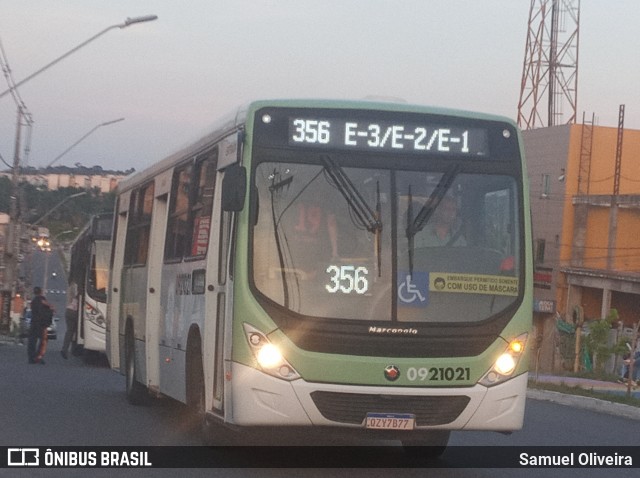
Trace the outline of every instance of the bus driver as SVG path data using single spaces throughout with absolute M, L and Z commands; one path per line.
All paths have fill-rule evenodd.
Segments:
M 414 241 L 414 247 L 418 248 L 423 247 L 455 246 L 459 247 L 468 245 L 463 237 L 458 214 L 458 204 L 455 197 L 447 195 L 439 203 L 430 219 L 423 230 L 416 233 Z M 415 221 L 415 217 L 419 212 L 422 206 L 414 206 L 412 214 Z

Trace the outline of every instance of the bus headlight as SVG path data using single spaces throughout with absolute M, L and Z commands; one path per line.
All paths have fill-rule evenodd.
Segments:
M 289 381 L 299 379 L 300 375 L 282 355 L 278 347 L 271 343 L 264 334 L 252 326 L 245 323 L 243 325 L 247 340 L 257 363 L 264 372 L 275 377 Z
M 260 366 L 264 368 L 272 368 L 281 363 L 284 359 L 278 348 L 272 344 L 267 343 L 258 350 L 257 356 L 257 360 Z
M 93 323 L 100 327 L 105 328 L 105 320 L 102 314 L 98 309 L 87 303 L 85 303 L 85 316 Z
M 504 353 L 501 354 L 494 363 L 492 367 L 482 378 L 479 383 L 485 386 L 492 386 L 502 382 L 510 378 L 515 370 L 524 352 L 528 334 L 524 334 L 511 341 Z
M 517 363 L 514 357 L 508 353 L 503 353 L 498 359 L 495 363 L 494 368 L 499 374 L 504 375 L 508 375 L 512 373 L 515 368 Z

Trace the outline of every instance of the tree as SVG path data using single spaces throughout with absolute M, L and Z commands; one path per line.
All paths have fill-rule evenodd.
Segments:
M 113 211 L 115 202 L 115 195 L 111 193 L 101 193 L 97 188 L 86 192 L 89 193 L 66 202 L 60 207 L 47 216 L 41 225 L 49 228 L 52 235 L 67 230 L 76 228 L 80 229 L 86 224 L 91 216 L 100 213 Z M 21 221 L 28 224 L 34 223 L 47 214 L 53 206 L 59 203 L 69 196 L 86 190 L 78 188 L 62 188 L 52 191 L 26 183 L 20 183 L 21 193 L 19 197 L 20 203 Z M 9 212 L 9 192 L 11 188 L 10 180 L 5 177 L 0 177 L 0 212 Z
M 593 360 L 593 367 L 596 372 L 603 373 L 605 364 L 610 357 L 614 354 L 621 353 L 624 349 L 624 344 L 621 342 L 611 346 L 608 344 L 610 331 L 614 323 L 619 321 L 618 311 L 612 308 L 604 319 L 594 320 L 589 323 L 589 332 L 584 339 L 584 343 L 587 351 Z

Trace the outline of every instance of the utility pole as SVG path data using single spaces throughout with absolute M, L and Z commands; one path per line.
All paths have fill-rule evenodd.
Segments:
M 18 206 L 18 194 L 20 159 L 21 135 L 21 131 L 23 112 L 21 106 L 18 106 L 17 119 L 17 128 L 15 142 L 15 147 L 10 196 L 10 210 L 6 244 L 5 245 L 5 269 L 4 286 L 2 292 L 3 301 L 2 316 L 0 319 L 0 333 L 7 334 L 10 332 L 11 317 L 11 303 L 15 290 L 17 262 L 17 245 L 20 234 Z
M 638 331 L 640 327 L 640 319 L 634 326 L 633 331 L 632 342 L 631 340 L 632 348 L 630 354 L 630 361 L 628 369 L 627 392 L 627 396 L 630 397 L 631 395 L 632 383 L 634 375 L 634 371 L 635 355 L 638 345 Z
M 615 266 L 615 261 L 618 225 L 619 202 L 620 190 L 621 166 L 624 126 L 625 104 L 619 105 L 619 119 L 617 133 L 617 141 L 614 176 L 614 187 L 611 202 L 609 228 L 607 258 L 607 270 L 614 270 Z
M 575 350 L 574 365 L 573 369 L 574 373 L 580 372 L 580 364 L 582 344 L 582 330 L 584 323 L 584 311 L 582 306 L 576 305 L 573 312 L 573 316 L 576 327 L 575 334 L 576 338 L 575 343 Z

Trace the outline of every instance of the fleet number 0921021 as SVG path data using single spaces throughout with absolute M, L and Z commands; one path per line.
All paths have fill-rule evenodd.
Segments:
M 418 368 L 414 367 L 407 368 L 407 379 L 412 382 L 417 381 L 468 381 L 470 378 L 470 367 L 433 367 L 429 368 L 423 367 Z

